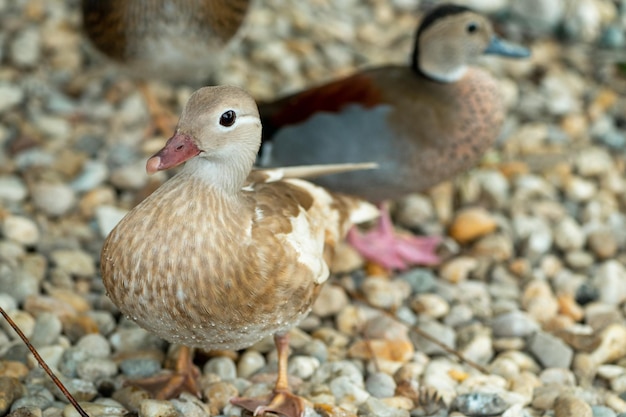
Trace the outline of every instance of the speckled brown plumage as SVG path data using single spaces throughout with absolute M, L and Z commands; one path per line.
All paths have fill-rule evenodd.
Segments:
M 99 50 L 114 60 L 121 62 L 137 76 L 158 78 L 173 81 L 204 81 L 208 76 L 217 52 L 225 46 L 236 34 L 246 15 L 250 0 L 82 0 L 83 25 L 85 33 Z
M 305 317 L 327 277 L 335 245 L 353 224 L 375 218 L 378 212 L 374 207 L 353 197 L 331 193 L 303 180 L 290 178 L 280 169 L 250 172 L 260 143 L 261 127 L 255 103 L 249 95 L 234 87 L 206 87 L 193 94 L 184 110 L 175 134 L 160 152 L 147 161 L 148 172 L 170 168 L 187 160 L 183 169 L 127 214 L 107 237 L 101 255 L 101 271 L 107 294 L 123 313 L 143 327 L 171 342 L 208 349 L 242 349 L 269 335 L 276 335 L 282 364 L 276 391 L 290 398 L 299 416 L 301 405 L 286 394 L 286 347 L 283 335 Z

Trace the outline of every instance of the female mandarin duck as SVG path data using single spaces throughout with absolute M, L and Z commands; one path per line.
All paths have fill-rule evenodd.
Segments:
M 110 58 L 122 64 L 130 74 L 143 81 L 153 79 L 198 85 L 208 79 L 222 50 L 232 41 L 246 16 L 251 0 L 82 0 L 83 26 L 85 32 L 95 47 Z M 158 128 L 166 132 L 172 132 L 171 119 L 151 93 L 146 84 L 142 82 L 141 87 Z
M 417 31 L 411 67 L 387 66 L 365 70 L 348 77 L 295 94 L 271 103 L 260 104 L 260 111 L 264 128 L 264 146 L 262 159 L 272 165 L 337 163 L 342 162 L 376 161 L 380 169 L 325 177 L 315 182 L 334 190 L 355 194 L 373 201 L 395 199 L 409 193 L 426 189 L 473 166 L 497 137 L 504 119 L 505 111 L 496 80 L 486 72 L 470 65 L 482 54 L 496 54 L 512 57 L 527 57 L 528 49 L 505 43 L 495 36 L 490 22 L 484 17 L 464 7 L 453 5 L 441 5 L 424 17 Z M 368 258 L 386 267 L 402 269 L 411 263 L 433 263 L 438 261 L 434 251 L 440 239 L 394 236 L 388 213 L 384 210 L 378 229 L 364 236 L 353 230 L 349 237 L 352 244 Z
M 261 123 L 255 102 L 248 94 L 235 87 L 204 87 L 193 94 L 182 113 L 175 134 L 160 151 L 148 160 L 146 169 L 149 173 L 174 167 L 187 161 L 182 170 L 127 214 L 106 239 L 101 256 L 102 275 L 108 294 L 121 311 L 141 326 L 174 343 L 208 349 L 240 349 L 250 346 L 267 335 L 274 334 L 279 358 L 278 378 L 272 396 L 266 400 L 238 398 L 232 402 L 260 414 L 270 411 L 294 417 L 304 415 L 303 399 L 290 393 L 287 382 L 288 331 L 307 315 L 322 285 L 329 276 L 328 264 L 333 255 L 333 247 L 347 232 L 352 225 L 378 217 L 378 209 L 356 198 L 330 193 L 322 188 L 300 179 L 281 179 L 281 170 L 251 171 L 261 140 Z M 189 367 L 186 374 L 178 375 L 180 383 L 194 390 L 194 376 Z

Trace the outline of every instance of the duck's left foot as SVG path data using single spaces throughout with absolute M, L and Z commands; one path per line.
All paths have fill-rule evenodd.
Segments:
M 381 214 L 378 225 L 374 229 L 363 234 L 354 227 L 348 233 L 347 240 L 363 257 L 389 270 L 403 270 L 412 265 L 433 265 L 439 263 L 440 259 L 436 252 L 437 247 L 441 242 L 441 238 L 437 236 L 420 237 L 399 234 L 395 231 L 387 208 L 383 206 L 380 210 Z
M 129 380 L 127 383 L 144 389 L 152 394 L 155 399 L 162 400 L 176 398 L 183 392 L 189 392 L 201 398 L 201 395 L 197 381 L 200 375 L 198 368 L 193 365 L 190 348 L 181 345 L 175 371 L 157 375 L 151 377 L 133 380 Z
M 305 400 L 302 398 L 288 391 L 274 391 L 273 394 L 266 398 L 235 398 L 231 399 L 231 403 L 253 412 L 253 416 L 260 416 L 268 412 L 277 414 L 288 417 L 303 417 L 305 410 Z

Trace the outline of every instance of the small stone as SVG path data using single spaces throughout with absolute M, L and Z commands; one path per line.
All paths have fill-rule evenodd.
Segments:
M 564 394 L 566 395 L 560 395 L 556 398 L 554 406 L 554 417 L 570 417 L 574 416 L 579 417 L 592 417 L 593 413 L 590 405 L 580 398 L 572 395 Z
M 620 323 L 612 324 L 602 331 L 600 335 L 600 344 L 590 355 L 591 360 L 598 365 L 612 362 L 626 356 L 626 326 Z
M 41 237 L 36 223 L 26 217 L 10 215 L 4 219 L 2 226 L 2 231 L 5 237 L 26 246 L 31 246 L 37 243 Z
M 180 417 L 174 406 L 169 401 L 163 400 L 146 399 L 141 402 L 139 406 L 139 417 Z
M 92 189 L 86 192 L 79 201 L 78 206 L 81 214 L 86 218 L 91 218 L 95 216 L 98 208 L 102 206 L 111 205 L 115 202 L 116 198 L 113 188 L 109 187 L 97 187 L 99 188 Z
M 362 290 L 369 303 L 374 306 L 385 309 L 391 309 L 399 307 L 409 295 L 411 291 L 409 284 L 406 281 L 397 279 L 391 280 L 379 277 L 372 276 L 366 278 L 362 286 Z
M 618 249 L 618 243 L 614 234 L 610 229 L 604 228 L 600 228 L 589 233 L 588 240 L 589 247 L 596 256 L 601 259 L 609 259 L 614 257 Z
M 434 209 L 430 199 L 420 194 L 410 194 L 399 201 L 396 213 L 396 219 L 398 223 L 405 227 L 412 228 L 420 227 L 426 222 L 434 217 Z
M 578 249 L 582 248 L 585 242 L 585 235 L 578 223 L 572 217 L 564 217 L 556 226 L 554 232 L 554 242 L 560 249 L 565 251 Z
M 524 309 L 529 315 L 540 323 L 542 323 L 554 317 L 558 312 L 558 302 L 547 282 L 538 280 L 534 280 L 529 283 L 524 290 L 521 302 Z
M 288 372 L 289 374 L 300 378 L 306 380 L 310 378 L 320 366 L 320 362 L 317 358 L 309 356 L 302 356 L 298 355 L 290 358 L 288 366 Z
M 459 411 L 464 414 L 470 416 L 493 416 L 498 415 L 505 411 L 508 407 L 508 405 L 499 395 L 491 393 L 471 393 L 457 396 L 451 404 L 451 409 Z
M 472 271 L 473 271 L 479 266 L 478 260 L 472 257 L 465 256 L 461 256 L 452 259 L 441 266 L 439 274 L 443 279 L 452 283 L 458 283 L 468 279 Z
M 404 363 L 408 362 L 412 357 L 414 350 L 412 343 L 406 340 L 398 340 L 370 339 L 355 342 L 348 350 L 348 356 L 360 359 L 372 359 L 373 357 L 379 360 L 385 360 Z
M 496 230 L 497 224 L 492 215 L 486 210 L 482 208 L 469 208 L 458 212 L 450 227 L 449 233 L 451 237 L 461 244 L 467 243 L 478 238 L 489 234 Z
M 68 274 L 80 277 L 91 277 L 96 274 L 96 270 L 93 257 L 89 254 L 80 250 L 55 250 L 49 255 L 56 266 Z
M 260 353 L 255 350 L 247 350 L 240 356 L 237 365 L 237 375 L 241 378 L 248 378 L 254 374 L 266 365 L 266 361 L 264 356 Z
M 455 347 L 456 332 L 451 328 L 433 320 L 429 320 L 421 323 L 418 326 L 421 331 L 436 338 L 441 343 L 449 347 L 454 349 Z M 444 354 L 445 352 L 440 346 L 423 337 L 418 334 L 412 335 L 412 337 L 415 343 L 415 348 L 419 351 L 429 355 Z
M 146 391 L 140 388 L 130 385 L 129 386 L 125 386 L 118 390 L 113 393 L 112 398 L 117 401 L 127 409 L 132 412 L 137 412 L 141 405 L 141 403 L 149 399 L 150 399 L 150 394 Z
M 446 316 L 450 310 L 450 306 L 444 298 L 436 294 L 417 294 L 411 303 L 411 306 L 414 312 L 421 316 L 425 316 L 436 319 Z
M 590 407 L 592 412 L 593 417 L 616 417 L 616 413 L 610 408 L 602 405 L 594 405 Z
M 526 313 L 518 310 L 516 310 L 499 315 L 493 319 L 492 324 L 493 333 L 495 337 L 525 337 L 537 331 L 540 327 L 538 323 Z
M 391 397 L 395 394 L 396 384 L 393 378 L 389 375 L 385 373 L 380 372 L 376 372 L 368 376 L 365 381 L 365 387 L 368 392 L 373 396 L 377 398 L 387 398 Z
M 576 378 L 573 372 L 568 369 L 558 368 L 550 368 L 543 370 L 539 376 L 540 381 L 543 385 L 556 384 L 562 386 L 570 386 L 572 387 L 576 386 Z
M 212 358 L 204 365 L 203 369 L 203 373 L 213 373 L 219 376 L 222 381 L 231 381 L 237 378 L 237 371 L 236 366 L 233 360 L 227 357 L 218 357 Z
M 423 293 L 433 291 L 436 286 L 436 277 L 430 269 L 420 268 L 415 268 L 396 275 L 396 279 L 401 279 L 409 283 L 411 287 L 412 293 Z
M 97 207 L 95 212 L 101 238 L 106 238 L 108 235 L 119 222 L 128 212 L 127 210 L 123 210 L 115 207 L 106 205 L 101 206 Z
M 53 314 L 48 312 L 44 312 L 37 317 L 33 334 L 30 341 L 35 347 L 39 348 L 56 343 L 56 342 L 61 334 L 62 328 L 61 320 Z
M 359 405 L 365 401 L 371 396 L 368 392 L 359 385 L 358 385 L 347 376 L 338 376 L 330 382 L 329 386 L 332 393 L 340 405 L 343 401 Z
M 383 401 L 379 399 L 374 397 L 370 397 L 363 403 L 359 407 L 359 416 L 368 417 L 409 417 L 410 415 L 409 411 L 396 408 L 392 407 L 388 405 Z
M 51 216 L 61 216 L 67 213 L 75 206 L 76 198 L 74 190 L 66 184 L 60 183 L 38 183 L 32 187 L 31 194 L 36 207 L 43 212 Z
M 128 414 L 128 411 L 118 404 L 112 401 L 113 404 L 87 403 L 81 403 L 81 406 L 88 415 L 92 417 L 121 417 Z M 69 404 L 63 409 L 62 417 L 82 417 L 74 407 L 73 405 Z
M 571 348 L 560 339 L 545 332 L 540 331 L 535 333 L 529 342 L 529 350 L 542 364 L 546 368 L 554 367 L 559 368 L 569 368 L 573 358 L 574 352 Z
M 40 32 L 36 27 L 27 27 L 17 33 L 12 42 L 9 51 L 12 62 L 17 66 L 21 68 L 30 68 L 35 66 L 40 60 L 41 43 Z
M 26 389 L 20 382 L 17 378 L 6 376 L 0 376 L 0 415 L 5 415 L 14 401 L 22 397 L 26 393 Z
M 178 399 L 171 400 L 171 402 L 177 411 L 182 415 L 186 417 L 210 417 L 210 405 L 202 403 L 202 401 L 196 397 L 190 394 L 186 393 L 182 393 Z
M 593 284 L 599 291 L 599 300 L 606 304 L 617 305 L 621 304 L 626 298 L 626 268 L 619 262 L 615 260 L 609 260 L 600 265 L 592 280 Z
M 317 299 L 312 308 L 312 312 L 322 318 L 335 315 L 343 309 L 348 303 L 348 298 L 343 288 L 336 285 L 327 285 L 329 284 L 323 286 Z
M 146 378 L 154 375 L 162 369 L 160 361 L 149 358 L 129 358 L 120 362 L 119 367 L 123 374 L 131 378 Z
M 76 192 L 86 192 L 95 189 L 103 183 L 107 178 L 109 173 L 106 164 L 100 161 L 94 160 L 87 160 L 82 165 L 82 172 L 72 181 L 71 186 Z
M 14 298 L 17 302 L 22 303 L 39 293 L 40 281 L 33 275 L 22 269 L 12 270 L 5 264 L 0 264 L 0 293 L 5 293 Z M 28 310 L 24 306 L 24 310 Z
M 238 396 L 238 391 L 235 386 L 227 382 L 219 381 L 208 386 L 203 392 L 204 395 L 207 399 L 208 404 L 210 408 L 211 415 L 217 415 L 223 411 L 225 406 L 230 403 L 231 399 Z
M 109 359 L 99 358 L 91 358 L 77 364 L 77 374 L 79 378 L 88 381 L 95 382 L 103 378 L 112 377 L 117 374 L 117 367 L 116 363 Z
M 148 177 L 145 172 L 145 163 L 142 161 L 136 163 L 117 168 L 111 172 L 110 180 L 115 186 L 123 190 L 138 190 L 145 186 L 148 181 Z
M 589 200 L 596 194 L 597 190 L 597 185 L 592 181 L 581 178 L 579 177 L 573 176 L 565 183 L 565 189 L 566 197 L 573 201 L 578 202 L 584 202 Z
M 477 257 L 482 257 L 499 261 L 509 260 L 513 254 L 513 243 L 511 238 L 503 234 L 495 233 L 484 237 L 475 242 L 471 249 L 471 254 Z
M 0 113 L 5 112 L 22 103 L 24 96 L 24 92 L 18 85 L 4 83 L 0 83 Z
M 95 386 L 92 382 L 79 379 L 72 379 L 58 376 L 62 381 L 65 386 L 75 399 L 80 402 L 85 401 L 92 401 L 99 394 Z M 67 398 L 65 396 L 61 391 L 52 381 L 47 379 L 44 384 L 54 395 L 56 399 L 63 400 Z

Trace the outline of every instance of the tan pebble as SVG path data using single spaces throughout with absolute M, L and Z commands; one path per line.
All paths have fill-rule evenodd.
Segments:
M 83 195 L 80 200 L 78 205 L 81 215 L 88 219 L 94 217 L 97 207 L 104 205 L 114 205 L 116 199 L 114 190 L 110 187 L 103 186 L 90 190 Z
M 580 398 L 570 394 L 562 394 L 557 397 L 554 404 L 554 417 L 592 417 L 593 413 L 590 405 Z
M 557 301 L 559 306 L 559 312 L 569 317 L 576 322 L 580 322 L 584 316 L 584 312 L 581 306 L 579 306 L 572 295 L 566 294 L 568 295 L 561 295 L 557 297 Z
M 43 255 L 36 253 L 30 253 L 25 255 L 22 259 L 22 269 L 29 273 L 39 281 L 43 280 L 46 274 L 47 267 L 47 263 L 46 259 Z
M 610 229 L 600 229 L 591 232 L 588 237 L 588 243 L 591 250 L 599 259 L 609 259 L 614 257 L 618 249 L 618 244 L 614 234 Z
M 451 369 L 448 371 L 448 375 L 454 380 L 460 383 L 464 381 L 469 377 L 468 373 L 461 370 L 455 369 Z
M 604 397 L 604 401 L 606 406 L 610 408 L 619 413 L 623 413 L 626 412 L 626 401 L 621 398 L 621 396 L 614 392 L 607 392 Z
M 568 329 L 575 325 L 576 323 L 572 318 L 566 315 L 561 314 L 557 314 L 542 323 L 542 327 L 546 332 L 555 333 Z
M 329 347 L 345 348 L 350 342 L 350 338 L 342 333 L 334 329 L 327 327 L 323 327 L 313 332 L 312 337 L 318 339 L 322 341 Z
M 79 174 L 83 167 L 84 162 L 87 158 L 85 154 L 71 149 L 62 149 L 57 156 L 56 154 L 55 162 L 53 166 L 55 170 L 63 174 L 67 178 L 73 178 Z
M 453 213 L 454 187 L 451 181 L 446 181 L 435 186 L 429 190 L 429 194 L 432 200 L 433 207 L 438 220 L 443 224 L 448 224 L 452 219 Z
M 25 364 L 16 361 L 0 360 L 0 376 L 4 377 L 8 377 L 15 378 L 19 380 L 23 379 L 29 372 L 29 370 Z
M 0 415 L 5 415 L 14 401 L 22 397 L 27 392 L 26 387 L 23 386 L 18 379 L 14 377 L 4 376 L 0 376 Z
M 497 261 L 505 261 L 510 259 L 513 254 L 513 244 L 510 238 L 502 234 L 492 234 L 479 239 L 472 247 L 471 254 L 477 257 L 483 257 Z
M 620 323 L 616 323 L 608 326 L 600 335 L 600 345 L 590 355 L 591 359 L 598 365 L 615 361 L 626 356 L 626 326 Z
M 588 110 L 590 118 L 593 120 L 595 120 L 602 115 L 606 113 L 606 110 L 613 106 L 617 101 L 619 97 L 615 92 L 607 88 L 604 88 L 597 94 L 593 101 L 589 106 Z
M 446 315 L 450 311 L 450 307 L 447 301 L 442 297 L 436 294 L 425 293 L 416 295 L 411 304 L 411 307 L 415 313 L 434 318 L 440 318 Z
M 362 290 L 365 297 L 372 306 L 387 309 L 397 308 L 402 305 L 404 301 L 408 298 L 411 292 L 410 284 L 402 279 L 391 280 L 377 276 L 369 276 L 364 281 L 362 285 Z
M 560 122 L 560 126 L 562 130 L 574 139 L 578 138 L 582 138 L 583 136 L 588 134 L 588 125 L 587 118 L 584 114 L 576 113 L 564 115 Z
M 528 166 L 525 162 L 521 161 L 509 161 L 498 164 L 498 170 L 507 178 L 514 178 L 521 175 L 526 174 L 530 171 Z
M 179 417 L 179 414 L 170 401 L 162 400 L 148 399 L 144 399 L 139 405 L 139 416 L 143 417 L 147 416 L 156 417 Z
M 466 256 L 461 256 L 456 258 L 451 259 L 441 266 L 439 273 L 440 276 L 447 281 L 455 284 L 467 280 L 472 272 L 478 267 L 478 261 L 474 258 Z
M 91 307 L 88 301 L 81 295 L 76 293 L 71 290 L 64 289 L 60 288 L 55 288 L 51 286 L 47 286 L 46 289 L 51 297 L 72 307 L 75 312 L 82 313 L 91 310 Z
M 357 414 L 351 411 L 349 411 L 344 408 L 338 406 L 322 403 L 316 403 L 314 406 L 315 411 L 323 417 L 357 417 Z
M 145 390 L 132 385 L 128 385 L 114 392 L 111 398 L 117 401 L 130 411 L 135 413 L 139 411 L 141 404 L 144 400 L 150 399 L 150 394 Z
M 508 270 L 512 273 L 517 277 L 526 277 L 530 275 L 532 271 L 532 266 L 529 260 L 522 258 L 514 259 L 508 264 Z
M 393 396 L 395 397 L 383 398 L 382 397 L 381 401 L 386 404 L 386 405 L 395 409 L 411 411 L 414 407 L 413 401 L 409 398 L 402 396 Z
M 527 403 L 529 403 L 532 401 L 534 389 L 541 386 L 541 382 L 538 377 L 534 374 L 530 372 L 524 372 L 512 378 L 509 386 L 510 390 L 518 394 L 522 395 Z
M 77 313 L 75 309 L 62 301 L 49 296 L 39 295 L 33 295 L 26 298 L 23 309 L 34 316 L 37 316 L 44 312 L 52 313 L 62 319 L 65 317 L 73 316 Z
M 28 312 L 20 310 L 14 310 L 8 313 L 11 318 L 15 324 L 28 338 L 32 337 L 35 326 L 35 317 Z M 15 340 L 19 340 L 20 339 L 17 333 L 13 329 L 11 325 L 6 320 L 2 319 L 0 322 L 1 325 L 10 336 Z
M 365 267 L 366 275 L 370 277 L 376 277 L 389 278 L 390 276 L 390 271 L 389 271 L 380 265 L 376 263 L 370 262 L 366 262 Z
M 411 194 L 401 199 L 398 203 L 395 216 L 397 223 L 405 227 L 412 228 L 419 227 L 426 222 L 434 217 L 433 215 L 434 211 L 430 199 L 421 194 Z
M 64 334 L 72 341 L 76 341 L 88 334 L 94 333 L 98 333 L 99 329 L 97 324 L 91 317 L 84 315 L 80 315 L 76 316 L 70 316 L 62 318 L 63 330 Z
M 542 323 L 553 317 L 557 314 L 559 307 L 556 298 L 553 294 L 549 284 L 543 281 L 536 280 L 529 283 L 524 290 L 521 301 L 522 306 L 533 318 Z
M 2 230 L 4 237 L 26 246 L 31 246 L 38 242 L 40 238 L 40 233 L 37 224 L 32 220 L 26 217 L 12 215 L 8 215 L 3 219 L 2 226 Z
M 237 388 L 228 382 L 221 381 L 212 384 L 203 391 L 204 397 L 206 398 L 211 411 L 211 415 L 217 415 L 221 413 L 226 405 L 229 404 L 230 399 L 235 397 L 239 394 Z
M 70 250 L 60 249 L 52 252 L 50 256 L 55 265 L 62 270 L 69 274 L 84 277 L 90 277 L 96 274 L 96 270 L 93 257 L 89 254 L 81 250 Z
M 330 268 L 332 273 L 337 274 L 345 273 L 356 270 L 362 267 L 364 263 L 364 261 L 362 257 L 352 246 L 345 242 L 340 242 L 335 249 L 335 255 L 333 258 Z
M 497 224 L 492 215 L 486 209 L 477 207 L 465 209 L 461 211 L 457 214 L 450 227 L 449 232 L 450 236 L 458 242 L 462 244 L 466 243 L 491 233 L 496 230 Z
M 373 339 L 371 340 L 361 340 L 354 343 L 348 350 L 348 355 L 353 358 L 362 359 L 371 359 L 373 358 L 404 363 L 408 362 L 411 358 L 414 352 L 414 348 L 412 343 L 406 340 L 393 340 Z
M 327 284 L 323 286 L 312 308 L 312 312 L 322 318 L 336 315 L 339 312 L 348 304 L 349 300 L 344 289 L 339 286 Z
M 348 305 L 340 311 L 335 320 L 338 330 L 344 334 L 354 336 L 361 332 L 366 322 L 367 318 L 362 309 L 354 305 Z

